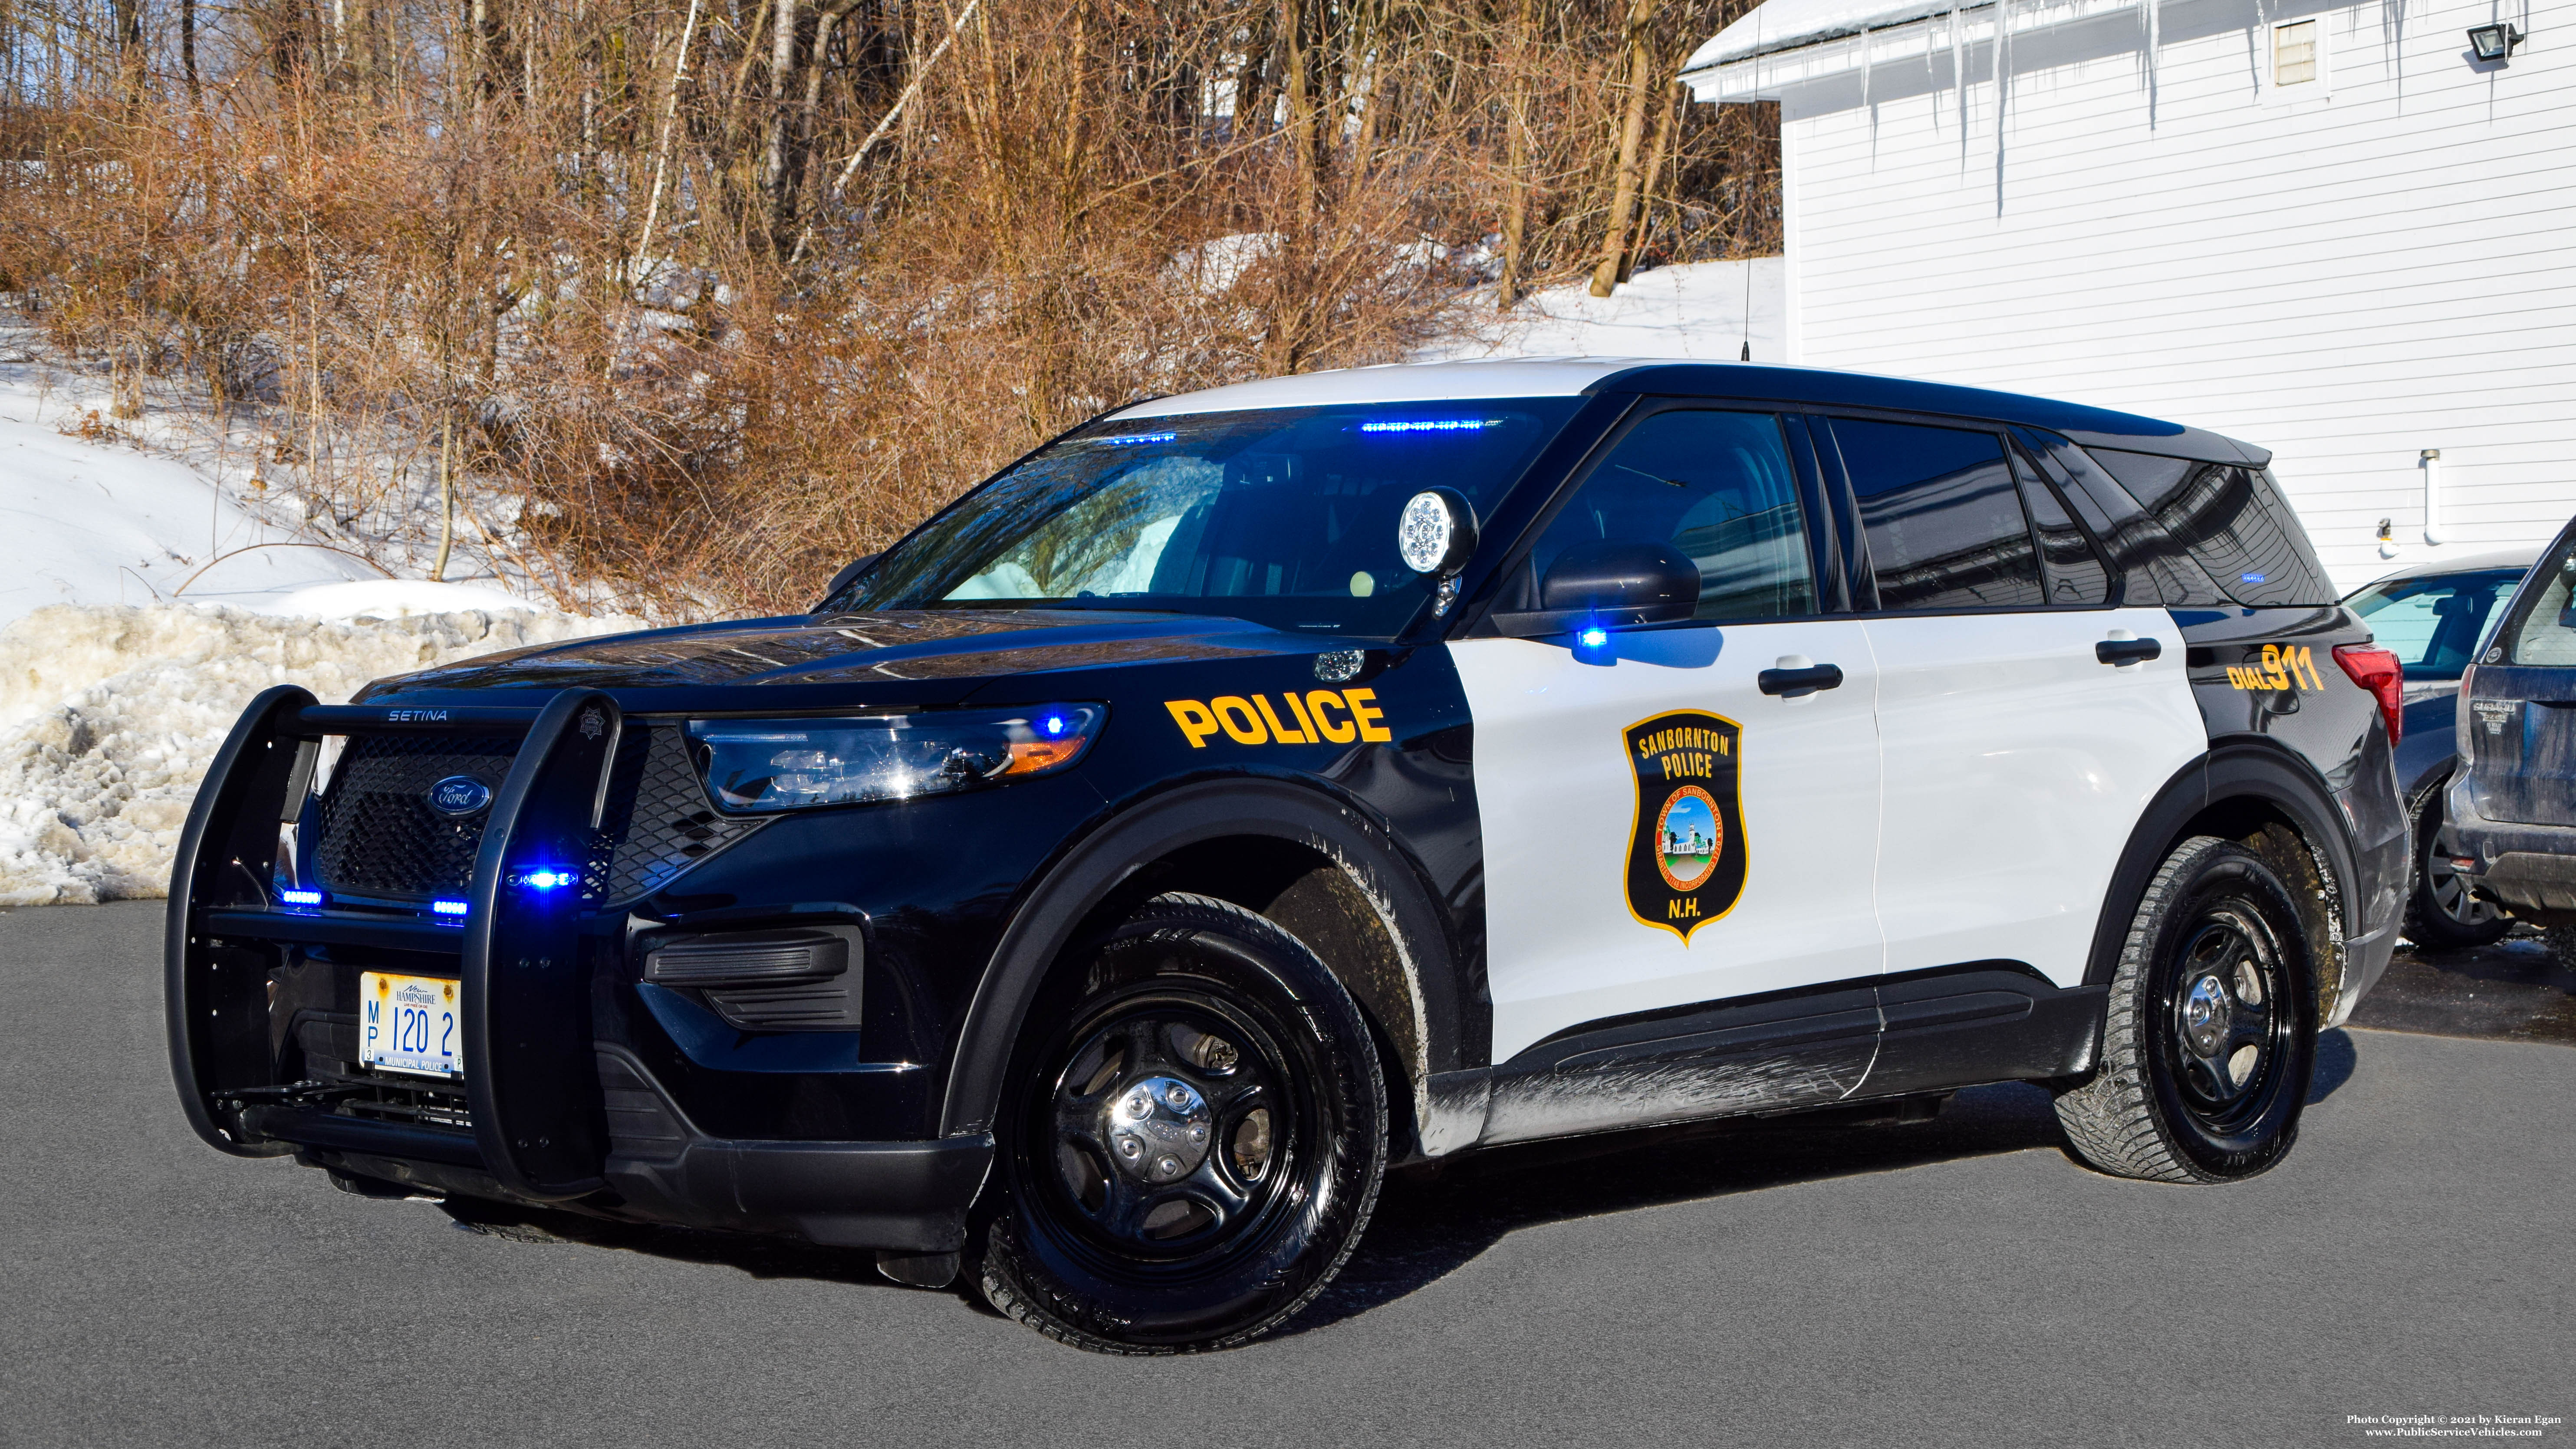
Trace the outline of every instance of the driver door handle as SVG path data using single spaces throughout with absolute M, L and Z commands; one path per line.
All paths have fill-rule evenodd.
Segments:
M 2097 642 L 2094 651 L 2100 663 L 2115 666 L 2125 666 L 2158 659 L 2161 654 L 2161 644 L 2153 638 L 2133 638 L 2111 637 Z
M 1789 699 L 1799 698 L 1824 690 L 1838 688 L 1844 681 L 1843 672 L 1834 664 L 1793 664 L 1790 659 L 1783 659 L 1781 667 L 1761 670 L 1756 678 L 1760 692 Z

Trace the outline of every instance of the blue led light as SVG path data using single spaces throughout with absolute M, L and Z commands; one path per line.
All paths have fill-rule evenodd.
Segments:
M 1105 445 L 1125 445 L 1146 444 L 1173 441 L 1178 435 L 1174 432 L 1167 432 L 1099 437 L 1086 440 L 1093 443 Z
M 527 872 L 521 875 L 519 882 L 529 888 L 539 890 L 550 890 L 570 885 L 574 882 L 574 875 L 568 871 L 550 869 Z
M 1586 648 L 1595 649 L 1602 647 L 1607 641 L 1609 636 L 1605 629 L 1596 626 L 1582 630 L 1578 637 L 1581 644 Z
M 433 901 L 432 910 L 436 915 L 448 917 L 464 917 L 468 912 L 468 902 L 442 899 Z
M 318 907 L 324 903 L 324 894 L 317 890 L 289 889 L 280 889 L 277 894 L 282 903 L 295 906 Z
M 1051 737 L 1062 735 L 1067 727 L 1067 721 L 1061 714 L 1051 713 L 1043 717 L 1040 723 L 1041 728 L 1045 734 Z
M 1359 429 L 1364 433 L 1402 433 L 1475 431 L 1483 429 L 1493 420 L 1470 418 L 1464 419 L 1398 420 L 1364 422 Z

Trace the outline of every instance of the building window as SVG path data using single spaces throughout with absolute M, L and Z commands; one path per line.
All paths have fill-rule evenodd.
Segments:
M 2273 79 L 2276 87 L 2316 82 L 2319 76 L 2319 25 L 2315 20 L 2302 20 L 2273 27 Z

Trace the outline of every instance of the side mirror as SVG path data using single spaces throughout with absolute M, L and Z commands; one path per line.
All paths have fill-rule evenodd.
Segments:
M 1408 500 L 1398 517 L 1397 544 L 1400 559 L 1408 569 L 1438 581 L 1447 581 L 1459 573 L 1473 553 L 1478 540 L 1478 526 L 1473 507 L 1463 495 L 1446 487 L 1423 490 Z
M 1549 569 L 1540 586 L 1542 613 L 1567 618 L 1570 629 L 1573 619 L 1588 616 L 1614 627 L 1685 621 L 1693 616 L 1699 601 L 1701 578 L 1697 563 L 1667 544 L 1602 541 L 1569 547 Z
M 872 553 L 857 558 L 842 568 L 831 580 L 817 606 L 818 609 L 840 593 L 847 585 L 865 573 L 882 554 Z

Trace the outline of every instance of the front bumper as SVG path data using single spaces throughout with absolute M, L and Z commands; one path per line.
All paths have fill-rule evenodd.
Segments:
M 462 926 L 397 913 L 283 908 L 270 899 L 283 822 L 293 820 L 319 737 L 375 727 L 358 707 L 321 708 L 304 691 L 281 687 L 255 701 L 213 764 L 184 833 L 172 885 L 165 951 L 169 1049 L 183 1110 L 203 1141 L 235 1156 L 295 1155 L 307 1164 L 437 1192 L 567 1208 L 614 1218 L 788 1234 L 821 1244 L 922 1254 L 954 1251 L 993 1154 L 989 1137 L 851 1141 L 881 1123 L 807 1113 L 803 1140 L 769 1140 L 767 1119 L 702 1130 L 628 1045 L 602 1036 L 601 987 L 622 978 L 621 926 L 573 901 L 511 888 L 510 861 L 573 859 L 595 824 L 619 725 L 615 704 L 596 692 L 566 690 L 541 710 L 475 710 L 473 729 L 525 731 L 525 741 L 489 811 Z M 463 1082 L 393 1081 L 352 1070 L 351 978 L 363 968 L 456 979 L 465 1076 Z M 703 1071 L 681 1048 L 652 1037 L 677 1072 Z

